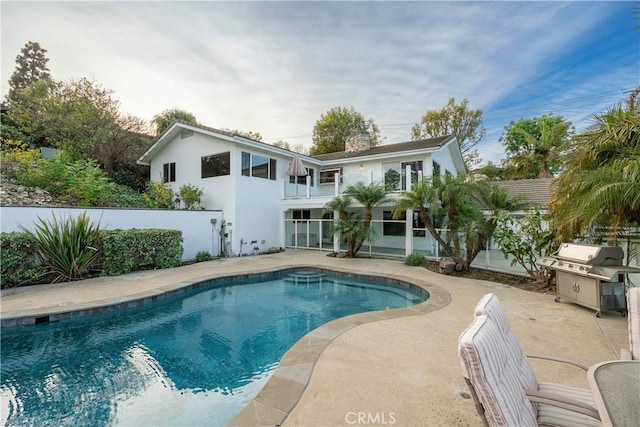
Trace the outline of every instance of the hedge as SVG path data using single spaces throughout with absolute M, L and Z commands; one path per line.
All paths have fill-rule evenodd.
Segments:
M 152 269 L 174 267 L 181 265 L 183 252 L 182 240 L 182 232 L 177 230 L 155 229 L 131 229 L 127 230 L 103 231 L 102 244 L 103 254 L 101 275 L 115 276 L 137 270 Z
M 11 232 L 9 233 L 0 233 L 0 288 L 3 289 L 28 284 L 36 284 L 41 282 L 46 274 L 46 268 L 41 264 L 37 255 L 37 250 L 36 239 L 30 234 L 23 232 Z
M 154 229 L 131 229 L 129 230 L 107 230 L 101 232 L 101 255 L 98 262 L 101 266 L 98 274 L 104 276 L 114 276 L 138 270 L 167 268 L 181 265 L 183 252 L 182 240 L 182 232 L 178 230 Z M 44 283 L 47 276 L 47 268 L 40 261 L 37 255 L 36 239 L 27 232 L 12 232 L 10 233 L 0 233 L 0 285 L 1 289 L 24 285 L 30 285 Z

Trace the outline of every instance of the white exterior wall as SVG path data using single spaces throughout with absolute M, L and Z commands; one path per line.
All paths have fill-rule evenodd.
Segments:
M 198 251 L 207 251 L 215 256 L 219 255 L 219 236 L 213 233 L 211 219 L 217 219 L 218 228 L 222 217 L 221 212 L 211 211 L 165 210 L 131 209 L 77 208 L 63 208 L 24 206 L 0 208 L 0 230 L 4 232 L 21 231 L 20 224 L 32 232 L 39 217 L 47 221 L 51 221 L 54 215 L 59 219 L 71 217 L 77 218 L 81 213 L 86 211 L 93 223 L 100 224 L 101 229 L 109 230 L 118 229 L 144 229 L 151 228 L 182 230 L 184 251 L 183 260 L 193 260 Z
M 289 180 L 287 172 L 291 159 L 278 156 L 270 152 L 254 149 L 238 147 L 233 161 L 232 174 L 235 174 L 236 212 L 233 224 L 232 243 L 232 250 L 237 255 L 253 253 L 253 246 L 249 245 L 251 241 L 256 241 L 260 251 L 266 250 L 270 247 L 284 247 L 283 234 L 284 225 L 281 207 L 281 200 L 284 194 L 283 180 Z M 276 180 L 241 175 L 241 155 L 242 151 L 276 160 Z M 246 243 L 240 248 L 240 240 Z
M 455 165 L 449 151 L 448 147 L 444 146 L 439 151 L 432 153 L 432 160 L 440 164 L 440 168 L 441 176 L 445 176 L 445 171 L 449 171 L 455 178 L 458 174 Z M 432 171 L 432 166 L 430 160 L 429 165 L 430 170 Z

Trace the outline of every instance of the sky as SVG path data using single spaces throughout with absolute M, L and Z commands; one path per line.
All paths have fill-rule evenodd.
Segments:
M 47 51 L 51 75 L 58 80 L 86 77 L 113 91 L 123 113 L 130 113 L 147 120 L 166 109 L 176 107 L 193 113 L 198 122 L 207 126 L 260 132 L 265 142 L 281 140 L 310 147 L 314 124 L 330 108 L 351 106 L 378 125 L 385 144 L 411 140 L 411 127 L 429 110 L 441 109 L 452 96 L 458 102 L 468 98 L 470 107 L 482 109 L 486 136 L 477 147 L 483 163 L 499 164 L 506 156 L 499 138 L 510 121 L 552 114 L 568 119 L 578 132 L 585 130 L 596 114 L 627 99 L 629 91 L 640 86 L 640 23 L 637 2 L 439 1 L 397 2 L 371 1 L 349 2 L 188 2 L 184 1 L 162 2 L 14 2 L 0 1 L 2 97 L 8 92 L 8 82 L 20 50 L 28 41 L 39 42 Z

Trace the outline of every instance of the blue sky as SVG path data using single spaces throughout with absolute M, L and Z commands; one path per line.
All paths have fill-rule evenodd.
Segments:
M 267 143 L 279 139 L 310 146 L 313 126 L 322 113 L 335 106 L 355 106 L 366 118 L 374 118 L 388 144 L 410 140 L 411 127 L 428 110 L 442 108 L 450 97 L 469 100 L 471 108 L 482 108 L 487 136 L 478 147 L 483 162 L 499 163 L 505 156 L 498 140 L 509 121 L 552 113 L 570 120 L 579 132 L 585 128 L 594 114 L 627 98 L 629 90 L 640 85 L 640 34 L 632 2 L 155 2 L 1 2 L 1 64 L 2 96 L 8 92 L 7 81 L 14 68 L 16 55 L 28 40 L 39 42 L 48 52 L 50 73 L 57 79 L 90 77 L 114 92 L 122 111 L 147 119 L 169 107 L 188 109 L 204 125 L 260 132 Z

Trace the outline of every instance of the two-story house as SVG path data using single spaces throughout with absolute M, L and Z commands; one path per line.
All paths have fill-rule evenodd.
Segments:
M 370 147 L 367 133 L 356 134 L 347 141 L 345 151 L 315 156 L 305 156 L 275 146 L 204 126 L 175 123 L 163 133 L 138 162 L 150 166 L 151 180 L 167 182 L 176 193 L 183 184 L 195 185 L 203 190 L 202 209 L 221 211 L 222 220 L 214 225 L 214 232 L 220 233 L 219 252 L 224 256 L 251 254 L 257 247 L 261 252 L 270 247 L 299 247 L 339 252 L 341 244 L 328 233 L 334 213 L 325 211 L 324 205 L 356 182 L 385 184 L 392 200 L 422 177 L 450 174 L 456 176 L 466 172 L 456 139 L 450 136 Z M 374 210 L 373 224 L 377 237 L 367 251 L 390 254 L 403 255 L 416 251 L 435 256 L 435 244 L 412 213 L 396 220 L 391 217 L 392 201 Z M 299 159 L 307 170 L 307 176 L 289 176 L 290 167 L 295 158 Z

